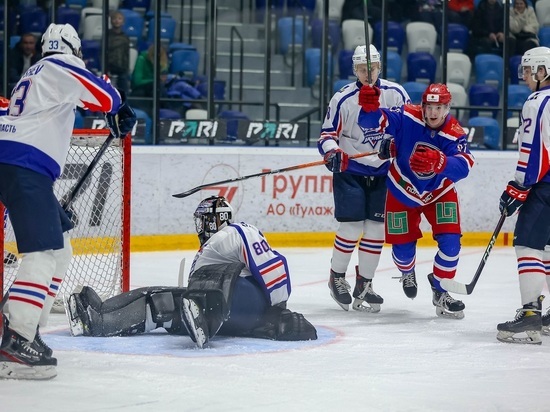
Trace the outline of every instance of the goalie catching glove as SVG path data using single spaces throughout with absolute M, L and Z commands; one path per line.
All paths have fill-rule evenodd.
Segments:
M 512 180 L 508 184 L 506 188 L 503 192 L 500 198 L 499 207 L 501 213 L 505 211 L 506 216 L 511 216 L 518 211 L 523 204 L 527 198 L 530 188 L 525 187 L 516 182 L 517 181 Z
M 409 163 L 412 171 L 419 173 L 429 173 L 433 172 L 439 174 L 445 169 L 447 163 L 447 159 L 445 154 L 439 150 L 424 146 L 419 146 L 414 152 L 410 158 Z
M 125 93 L 119 90 L 122 102 L 117 113 L 116 114 L 108 113 L 105 114 L 105 119 L 108 127 L 112 135 L 116 138 L 124 138 L 133 128 L 137 120 L 135 112 L 127 103 Z

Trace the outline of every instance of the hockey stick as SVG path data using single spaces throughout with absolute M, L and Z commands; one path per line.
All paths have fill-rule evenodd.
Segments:
M 97 153 L 92 160 L 78 182 L 77 182 L 68 196 L 64 201 L 62 207 L 66 212 L 69 207 L 76 198 L 85 182 L 91 174 L 99 161 L 115 137 L 111 132 L 99 149 Z
M 465 295 L 469 295 L 472 293 L 479 278 L 500 231 L 507 216 L 504 210 L 497 224 L 489 243 L 486 248 L 476 272 L 472 280 L 469 284 L 465 284 L 458 282 L 453 279 L 449 279 L 445 278 L 440 280 L 441 287 L 447 291 Z
M 368 11 L 367 0 L 364 0 L 364 20 L 365 40 L 365 44 L 367 63 L 367 71 L 368 69 L 367 82 L 372 85 L 371 63 L 370 46 L 370 39 L 368 27 L 369 26 L 368 21 Z
M 205 188 L 221 184 L 237 182 L 251 178 L 274 174 L 316 166 L 322 165 L 326 164 L 325 160 L 319 160 L 321 161 L 310 162 L 284 168 L 271 170 L 254 174 L 242 176 L 230 179 L 204 184 L 196 187 L 187 191 L 172 195 L 174 198 L 184 198 L 193 194 Z M 349 159 L 354 159 L 374 155 L 380 153 L 377 151 L 360 153 L 349 156 Z

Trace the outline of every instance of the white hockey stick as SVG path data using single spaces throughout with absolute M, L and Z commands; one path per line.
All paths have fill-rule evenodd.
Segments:
M 449 292 L 451 292 L 465 295 L 469 295 L 472 293 L 479 278 L 500 231 L 507 216 L 504 210 L 503 211 L 490 240 L 486 248 L 481 261 L 473 278 L 469 284 L 465 284 L 458 282 L 453 279 L 449 279 L 445 278 L 440 280 L 441 287 Z
M 183 258 L 180 263 L 178 278 L 178 287 L 183 287 L 184 285 L 184 274 L 186 258 Z

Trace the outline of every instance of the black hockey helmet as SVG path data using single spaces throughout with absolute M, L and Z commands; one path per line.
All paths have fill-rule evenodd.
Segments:
M 212 196 L 201 201 L 194 213 L 194 218 L 195 226 L 201 245 L 203 245 L 211 236 L 231 223 L 233 210 L 230 204 L 224 197 L 218 196 Z

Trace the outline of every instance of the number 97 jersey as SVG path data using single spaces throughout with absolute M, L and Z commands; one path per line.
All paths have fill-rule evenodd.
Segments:
M 271 248 L 264 236 L 257 228 L 244 222 L 233 223 L 211 236 L 209 240 L 204 244 L 195 257 L 191 269 L 191 273 L 203 266 L 215 264 L 243 262 L 246 266 L 241 273 L 241 277 L 253 276 L 257 283 L 263 290 L 268 302 L 272 305 L 287 301 L 291 292 L 291 285 L 286 258 Z

